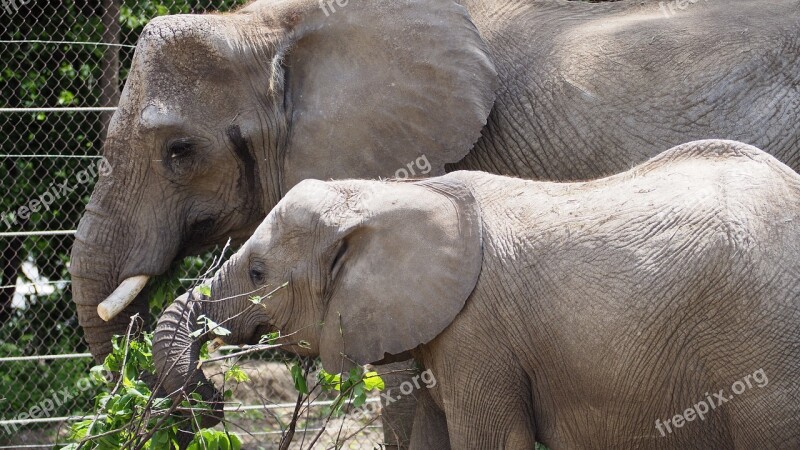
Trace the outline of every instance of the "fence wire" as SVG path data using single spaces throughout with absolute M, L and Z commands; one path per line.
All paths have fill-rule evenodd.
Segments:
M 0 448 L 55 448 L 52 443 L 62 441 L 70 419 L 92 412 L 94 389 L 80 387 L 93 363 L 82 337 L 71 296 L 68 266 L 74 232 L 94 186 L 93 169 L 101 155 L 104 126 L 114 111 L 131 62 L 137 38 L 148 21 L 157 15 L 230 10 L 244 0 L 69 0 L 58 2 L 39 0 L 1 0 L 0 7 L 0 179 L 3 188 L 0 203 Z M 281 427 L 286 423 L 296 396 L 290 374 L 276 357 L 247 360 L 245 367 L 253 382 L 238 387 L 234 398 L 244 406 L 226 415 L 239 429 L 234 430 L 244 438 L 245 448 L 262 449 L 277 448 Z M 184 259 L 175 277 L 155 292 L 151 307 L 155 318 L 171 299 L 191 286 L 210 260 L 209 255 Z M 345 419 L 329 426 L 331 439 L 355 433 L 347 448 L 372 448 L 383 440 L 378 420 L 370 424 Z M 312 436 L 321 424 L 312 417 L 306 425 Z

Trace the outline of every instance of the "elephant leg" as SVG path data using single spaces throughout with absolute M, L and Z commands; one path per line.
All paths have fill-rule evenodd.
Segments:
M 521 369 L 512 364 L 496 364 L 472 365 L 469 370 L 460 370 L 449 379 L 443 377 L 437 389 L 443 389 L 443 395 L 447 396 L 442 403 L 447 421 L 447 427 L 452 448 L 461 450 L 474 449 L 486 449 L 527 450 L 535 448 L 536 436 L 530 381 Z M 474 386 L 476 380 L 485 380 L 484 388 L 477 391 L 463 390 L 454 391 L 444 387 L 449 386 Z M 484 361 L 490 360 L 484 357 L 477 360 Z
M 436 405 L 427 389 L 422 389 L 417 398 L 417 403 L 410 446 L 411 449 L 449 450 L 451 448 L 449 439 L 446 416 L 442 410 Z
M 466 450 L 471 449 L 479 450 L 483 449 L 530 450 L 535 448 L 536 442 L 531 419 L 528 414 L 508 408 L 508 405 L 479 405 L 475 408 L 465 407 L 461 409 L 454 405 L 452 415 L 448 407 L 447 418 L 447 423 L 450 441 L 453 448 Z
M 415 387 L 407 395 L 408 387 L 401 393 L 401 385 L 408 386 L 414 386 L 411 380 L 416 373 L 416 364 L 413 359 L 379 366 L 378 372 L 383 373 L 382 378 L 385 384 L 384 392 L 381 397 L 382 411 L 382 420 L 384 431 L 384 443 L 386 449 L 408 449 L 412 431 L 417 400 L 418 391 Z

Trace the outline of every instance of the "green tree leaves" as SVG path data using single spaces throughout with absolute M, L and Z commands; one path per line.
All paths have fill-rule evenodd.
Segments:
M 204 315 L 200 315 L 197 319 L 197 324 L 202 328 L 192 331 L 189 336 L 193 338 L 197 338 L 206 333 L 211 333 L 218 336 L 226 336 L 231 334 L 231 331 Z
M 143 443 L 143 448 L 157 450 L 178 448 L 176 439 L 178 426 L 189 426 L 198 431 L 188 449 L 241 449 L 241 442 L 238 437 L 223 430 L 199 429 L 195 426 L 199 421 L 191 419 L 191 415 L 212 411 L 196 392 L 191 394 L 192 401 L 183 400 L 177 405 L 175 399 L 155 397 L 149 386 L 141 379 L 143 375 L 155 373 L 152 355 L 152 334 L 145 333 L 139 341 L 117 336 L 114 340 L 112 352 L 101 366 L 97 366 L 90 371 L 94 379 L 103 382 L 104 388 L 95 401 L 96 416 L 76 423 L 70 429 L 69 440 L 73 442 L 61 450 L 89 449 L 94 450 L 107 450 L 132 447 Z M 239 366 L 233 364 L 224 375 L 225 379 L 244 383 L 249 379 Z M 173 414 L 178 406 L 184 411 L 190 411 L 190 416 Z M 116 380 L 104 378 L 107 372 L 118 374 Z
M 375 371 L 367 371 L 362 367 L 358 366 L 353 368 L 348 372 L 345 380 L 343 382 L 340 374 L 331 374 L 321 369 L 318 375 L 319 382 L 323 391 L 339 390 L 339 394 L 331 407 L 332 415 L 340 415 L 347 399 L 352 397 L 352 408 L 359 408 L 366 402 L 368 393 L 374 390 L 382 390 L 386 387 L 380 376 Z
M 241 450 L 241 442 L 236 435 L 209 429 L 199 431 L 192 443 L 187 448 L 187 450 Z
M 305 375 L 303 368 L 301 367 L 299 363 L 294 363 L 291 367 L 290 371 L 291 373 L 295 388 L 298 392 L 302 394 L 307 395 L 309 392 Z

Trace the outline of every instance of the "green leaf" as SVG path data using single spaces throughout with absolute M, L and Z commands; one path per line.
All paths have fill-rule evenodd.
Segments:
M 196 338 L 203 334 L 204 330 L 205 329 L 197 329 L 199 330 L 192 331 L 189 335 L 189 337 L 194 338 Z M 207 347 L 206 350 L 207 352 Z
M 219 450 L 230 450 L 230 444 L 229 439 L 225 436 L 221 436 L 218 440 Z
M 249 301 L 250 301 L 255 304 L 260 304 L 262 299 L 261 297 L 257 295 L 252 295 L 254 296 L 249 297 Z
M 263 344 L 274 345 L 276 341 L 280 336 L 280 332 L 272 332 L 265 335 L 262 335 L 260 341 L 259 339 L 259 344 Z
M 303 374 L 303 370 L 299 364 L 295 362 L 292 366 L 290 371 L 294 382 L 294 385 L 297 391 L 302 394 L 308 394 L 308 389 L 306 380 Z
M 243 371 L 239 365 L 234 364 L 225 372 L 224 379 L 226 383 L 232 379 L 238 383 L 251 381 L 250 380 L 249 376 Z
M 170 448 L 171 437 L 169 429 L 161 429 L 154 434 L 150 441 L 151 448 L 156 449 L 166 449 Z
M 332 389 L 339 391 L 341 387 L 341 376 L 338 374 L 331 374 L 327 372 L 323 369 L 321 369 L 318 374 L 318 378 L 322 387 L 323 391 L 329 391 Z
M 367 391 L 371 391 L 376 389 L 381 391 L 385 388 L 385 384 L 381 377 L 377 373 L 373 371 L 369 371 L 364 374 L 363 380 Z
M 365 385 L 363 381 L 360 381 L 354 385 L 352 391 L 354 395 L 359 396 L 366 393 Z
M 98 385 L 103 385 L 110 381 L 106 379 L 105 374 L 109 371 L 102 365 L 96 365 L 91 368 L 90 371 L 91 380 Z
M 231 446 L 231 450 L 241 450 L 242 443 L 238 436 L 235 434 L 230 434 L 228 435 Z
M 365 392 L 361 392 L 361 393 L 357 395 L 353 398 L 353 402 L 352 404 L 353 408 L 358 408 L 365 404 L 367 397 Z
M 210 327 L 212 333 L 217 335 L 220 336 L 226 336 L 231 334 L 231 331 L 219 325 L 214 325 L 216 326 Z
M 123 371 L 123 382 L 130 382 L 130 380 L 135 379 L 138 375 L 138 371 L 136 367 L 132 364 L 126 364 Z
M 210 341 L 208 341 L 202 344 L 199 355 L 199 359 L 202 361 L 207 359 L 211 356 L 209 356 L 208 345 Z
M 68 105 L 72 103 L 74 99 L 74 94 L 69 91 L 65 90 L 62 90 L 59 95 L 57 102 L 60 105 Z
M 210 332 L 216 335 L 221 336 L 226 336 L 231 334 L 231 331 L 223 327 L 218 324 L 213 320 L 204 315 L 202 315 L 197 318 L 197 324 L 204 324 Z M 198 331 L 196 330 L 190 334 L 190 337 L 196 337 L 203 333 L 197 334 L 197 336 L 192 336 Z
M 211 297 L 211 288 L 207 285 L 203 284 L 195 288 L 200 294 L 205 296 L 207 297 Z
M 225 431 L 219 431 L 211 429 L 203 429 L 196 433 L 193 439 L 186 450 L 241 450 L 241 442 L 236 434 L 231 434 Z
M 87 431 L 93 420 L 91 419 L 87 419 L 76 423 L 70 428 L 69 433 L 69 439 L 75 441 L 79 441 L 83 439 L 86 435 Z

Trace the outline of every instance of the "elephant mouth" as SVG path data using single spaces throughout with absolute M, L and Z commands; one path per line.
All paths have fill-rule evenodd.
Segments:
M 216 223 L 214 219 L 208 218 L 196 222 L 190 226 L 188 231 L 183 238 L 179 247 L 179 251 L 173 263 L 178 262 L 186 257 L 200 254 L 204 252 L 212 249 L 221 242 L 225 242 L 225 236 L 231 234 L 216 229 Z
M 213 218 L 201 219 L 191 224 L 182 239 L 178 248 L 178 252 L 173 262 L 179 262 L 187 257 L 196 256 L 223 246 L 229 243 L 234 249 L 249 239 L 263 220 L 263 216 L 257 214 L 255 218 L 242 225 L 234 226 Z

